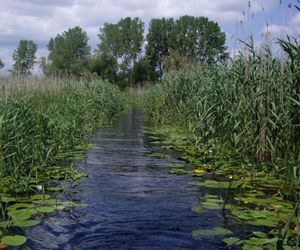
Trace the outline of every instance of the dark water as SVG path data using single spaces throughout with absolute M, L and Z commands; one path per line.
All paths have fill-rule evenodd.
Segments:
M 54 214 L 45 219 L 40 225 L 24 231 L 29 238 L 29 247 L 33 249 L 220 249 L 225 248 L 221 237 L 205 237 L 200 240 L 193 239 L 192 231 L 201 228 L 210 229 L 217 226 L 224 226 L 225 221 L 220 211 L 206 211 L 199 214 L 192 211 L 193 203 L 201 201 L 204 193 L 196 187 L 188 184 L 195 179 L 190 176 L 182 175 L 178 176 L 169 174 L 168 164 L 181 162 L 175 159 L 158 159 L 148 155 L 159 150 L 159 149 L 149 143 L 145 134 L 143 126 L 143 118 L 141 110 L 133 109 L 126 114 L 113 126 L 101 129 L 93 138 L 94 148 L 87 153 L 87 159 L 79 164 L 84 165 L 84 171 L 89 173 L 89 178 L 78 187 L 72 198 L 86 202 L 88 206 Z

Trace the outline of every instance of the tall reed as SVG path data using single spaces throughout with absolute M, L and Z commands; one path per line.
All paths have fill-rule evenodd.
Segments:
M 203 65 L 187 73 L 179 73 L 175 76 L 168 76 L 164 78 L 161 84 L 149 89 L 145 97 L 145 107 L 151 119 L 161 123 L 175 123 L 186 128 L 195 145 L 212 143 L 220 145 L 229 150 L 236 156 L 240 158 L 248 158 L 256 162 L 266 162 L 291 169 L 299 161 L 300 143 L 300 127 L 299 118 L 300 102 L 299 87 L 299 68 L 292 59 L 285 60 L 272 57 L 271 49 L 267 46 L 263 46 L 260 50 L 256 50 L 252 39 L 244 43 L 244 49 L 229 66 L 211 65 Z
M 52 79 L 48 79 L 32 80 L 32 86 L 29 79 L 2 79 L 1 82 L 4 90 L 0 96 L 0 178 L 10 178 L 16 180 L 22 179 L 25 176 L 31 176 L 36 169 L 44 169 L 53 164 L 58 160 L 66 158 L 69 152 L 75 151 L 77 147 L 88 140 L 88 138 L 97 126 L 110 121 L 119 113 L 124 109 L 124 95 L 117 87 L 105 82 L 97 81 L 92 81 L 87 84 L 83 81 Z M 25 80 L 26 84 L 22 85 Z

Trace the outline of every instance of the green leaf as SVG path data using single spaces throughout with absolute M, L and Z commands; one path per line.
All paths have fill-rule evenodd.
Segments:
M 266 238 L 269 236 L 267 234 L 259 231 L 255 231 L 257 232 L 253 232 L 253 236 L 254 235 L 259 238 Z
M 34 200 L 45 200 L 50 199 L 50 195 L 46 194 L 39 194 L 31 196 L 31 199 Z
M 28 219 L 37 213 L 38 212 L 34 209 L 21 209 L 17 210 L 12 210 L 8 212 L 8 215 L 14 220 L 26 220 Z
M 244 242 L 238 238 L 234 237 L 229 237 L 231 238 L 224 238 L 223 241 L 225 243 L 229 246 L 238 245 L 240 245 Z
M 48 187 L 47 190 L 48 191 L 52 192 L 63 191 L 63 188 L 59 187 Z
M 1 201 L 5 203 L 14 202 L 16 201 L 16 199 L 12 197 L 1 197 Z
M 192 232 L 194 238 L 200 238 L 206 236 L 210 236 L 223 235 L 227 235 L 232 234 L 232 231 L 229 230 L 221 227 L 217 227 L 213 229 L 202 229 L 196 230 Z
M 22 245 L 26 243 L 27 239 L 27 237 L 19 235 L 14 235 L 16 236 L 6 236 L 2 238 L 1 239 L 2 242 L 10 246 L 17 247 Z
M 221 204 L 217 202 L 205 201 L 207 202 L 203 202 L 202 204 L 204 208 L 209 209 L 220 209 L 222 208 L 222 204 Z
M 37 210 L 38 212 L 45 213 L 51 213 L 55 211 L 56 210 L 52 207 L 42 206 L 44 207 L 38 207 Z
M 41 222 L 38 220 L 25 220 L 23 221 L 15 221 L 13 222 L 13 226 L 22 228 L 31 227 L 39 224 Z

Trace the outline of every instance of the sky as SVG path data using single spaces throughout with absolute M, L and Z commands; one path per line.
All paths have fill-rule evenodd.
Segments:
M 228 47 L 230 52 L 234 51 L 239 46 L 236 42 L 237 38 L 244 39 L 252 33 L 258 45 L 263 37 L 273 41 L 276 37 L 285 37 L 287 33 L 297 36 L 300 34 L 300 13 L 292 6 L 298 2 L 296 0 L 177 0 L 66 0 L 0 0 L 0 57 L 6 65 L 4 71 L 10 68 L 12 64 L 12 55 L 18 44 L 21 39 L 33 40 L 38 46 L 37 57 L 48 56 L 47 45 L 50 38 L 55 36 L 72 27 L 79 26 L 83 28 L 87 33 L 89 37 L 89 44 L 94 49 L 99 42 L 97 35 L 101 26 L 106 22 L 116 23 L 121 17 L 139 17 L 145 22 L 147 30 L 147 25 L 152 18 L 169 17 L 177 18 L 184 15 L 201 16 L 205 16 L 214 21 L 218 22 L 221 28 L 226 34 Z

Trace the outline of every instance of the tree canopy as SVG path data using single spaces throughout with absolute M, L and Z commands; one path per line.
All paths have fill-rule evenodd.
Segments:
M 0 71 L 5 65 L 0 57 Z
M 161 19 L 153 19 L 150 21 L 149 30 L 147 36 L 146 55 L 152 70 L 155 74 L 154 77 L 161 77 L 163 73 L 163 62 L 164 58 L 170 55 L 171 46 L 172 42 L 172 35 L 174 28 L 174 22 L 173 18 L 166 19 L 165 17 Z
M 98 59 L 111 62 L 113 63 L 109 65 L 105 65 L 111 69 L 101 69 L 105 72 L 114 72 L 115 76 L 117 73 L 121 81 L 129 81 L 131 77 L 130 72 L 136 63 L 139 57 L 142 50 L 143 41 L 144 23 L 138 18 L 132 18 L 128 17 L 124 19 L 122 18 L 119 22 L 115 24 L 109 23 L 105 23 L 103 27 L 100 30 L 99 36 L 100 42 L 98 46 Z M 114 69 L 110 68 L 115 65 Z
M 209 20 L 208 18 L 204 17 L 183 16 L 176 20 L 175 24 L 174 29 L 172 40 L 172 49 L 179 51 L 182 56 L 189 58 L 196 59 L 200 63 L 211 63 L 218 62 L 224 60 L 227 56 L 225 44 L 226 36 L 224 32 L 221 32 L 219 25 L 215 22 Z
M 35 60 L 36 58 L 37 44 L 30 40 L 20 40 L 19 44 L 16 50 L 14 51 L 13 56 L 14 63 L 13 66 L 13 73 L 19 75 L 30 75 L 33 67 L 36 61 Z
M 139 17 L 130 17 L 122 18 L 116 23 L 105 23 L 99 30 L 98 36 L 99 40 L 96 50 L 92 54 L 88 42 L 87 33 L 79 26 L 69 29 L 49 40 L 47 45 L 49 52 L 48 58 L 42 57 L 39 61 L 40 67 L 45 75 L 56 74 L 68 74 L 80 76 L 86 73 L 92 73 L 110 81 L 125 86 L 141 82 L 159 80 L 167 72 L 175 72 L 179 70 L 188 70 L 196 64 L 209 64 L 222 62 L 226 60 L 228 56 L 225 45 L 226 36 L 217 23 L 212 21 L 205 17 L 183 16 L 177 19 L 169 18 L 155 18 L 150 21 L 147 35 L 144 38 L 144 23 Z M 19 74 L 30 74 L 30 70 L 35 62 L 35 54 L 37 47 L 32 41 L 21 40 L 18 48 L 13 55 L 15 62 L 13 70 Z
M 65 73 L 77 75 L 82 73 L 87 70 L 90 54 L 90 48 L 88 45 L 88 38 L 86 32 L 82 30 L 83 29 L 77 26 L 69 29 L 61 34 L 58 34 L 55 38 L 51 38 L 48 44 L 49 55 L 48 58 L 50 62 L 49 68 L 49 72 L 56 73 Z
M 153 71 L 157 77 L 161 77 L 166 69 L 166 65 L 164 65 L 164 61 L 169 58 L 172 50 L 174 55 L 178 55 L 176 57 L 181 58 L 185 61 L 192 61 L 198 63 L 211 63 L 220 62 L 226 59 L 227 56 L 225 44 L 226 37 L 224 32 L 222 32 L 218 24 L 203 17 L 183 16 L 176 20 L 163 18 L 159 19 L 152 19 L 150 23 L 147 39 L 146 54 Z

